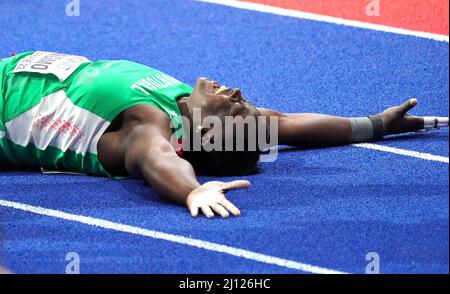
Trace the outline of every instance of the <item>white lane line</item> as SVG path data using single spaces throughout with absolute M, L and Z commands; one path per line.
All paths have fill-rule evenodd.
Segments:
M 329 16 L 299 11 L 297 10 L 287 9 L 260 4 L 233 0 L 197 0 L 197 1 L 227 6 L 236 8 L 249 10 L 286 16 L 303 19 L 325 22 L 334 24 L 354 27 L 398 34 L 418 37 L 449 43 L 449 36 L 445 35 L 424 32 L 411 30 L 376 24 L 369 23 L 358 21 L 345 19 Z
M 449 158 L 447 157 L 434 155 L 432 154 L 408 150 L 385 146 L 376 144 L 368 143 L 362 143 L 358 144 L 351 144 L 356 147 L 369 149 L 381 151 L 386 152 L 393 153 L 401 155 L 413 157 L 426 160 L 441 162 L 449 164 Z
M 346 274 L 346 273 L 299 262 L 275 257 L 246 250 L 211 242 L 186 237 L 142 228 L 90 217 L 68 213 L 36 206 L 27 205 L 22 203 L 4 200 L 0 200 L 0 206 L 6 207 L 33 213 L 81 223 L 106 229 L 138 235 L 155 239 L 158 239 L 199 248 L 226 254 L 250 260 L 305 272 L 319 274 Z

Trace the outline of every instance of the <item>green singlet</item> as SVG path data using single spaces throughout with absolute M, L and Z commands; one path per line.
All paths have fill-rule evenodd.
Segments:
M 178 137 L 182 136 L 182 121 L 180 112 L 176 102 L 179 98 L 190 95 L 192 91 L 191 87 L 155 69 L 136 63 L 122 60 L 112 61 L 103 60 L 92 62 L 83 57 L 49 52 L 36 51 L 23 53 L 0 61 L 0 161 L 6 161 L 18 166 L 38 166 L 48 169 L 81 173 L 100 176 L 115 177 L 106 171 L 98 159 L 97 144 L 102 135 L 114 119 L 122 112 L 131 107 L 142 104 L 153 105 L 167 114 L 172 121 L 172 130 Z

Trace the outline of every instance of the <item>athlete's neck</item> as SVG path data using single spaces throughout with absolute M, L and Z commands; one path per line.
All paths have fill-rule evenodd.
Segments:
M 177 104 L 180 111 L 180 114 L 185 117 L 191 120 L 191 116 L 188 105 L 188 99 L 190 99 L 190 97 L 188 96 L 184 97 L 183 97 L 177 100 Z
M 189 124 L 183 124 L 183 126 L 185 130 L 186 133 L 190 133 L 191 131 L 190 127 L 192 124 L 193 123 L 191 114 L 189 110 L 189 106 L 188 105 L 190 97 L 188 96 L 184 97 L 183 97 L 177 100 L 177 104 L 181 115 L 189 120 Z

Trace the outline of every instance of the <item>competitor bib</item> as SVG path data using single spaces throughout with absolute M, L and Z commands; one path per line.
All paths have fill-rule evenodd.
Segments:
M 29 72 L 45 74 L 53 74 L 62 82 L 66 80 L 80 65 L 86 62 L 91 62 L 87 58 L 80 56 L 57 53 L 48 52 L 42 51 L 36 51 L 36 52 L 22 59 L 17 65 L 12 73 Z

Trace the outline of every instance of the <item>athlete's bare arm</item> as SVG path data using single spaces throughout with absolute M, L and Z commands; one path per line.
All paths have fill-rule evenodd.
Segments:
M 351 136 L 352 132 L 350 122 L 348 118 L 317 114 L 312 114 L 308 113 L 300 114 L 288 114 L 266 109 L 258 109 L 262 115 L 269 117 L 275 115 L 278 119 L 278 139 L 280 145 L 284 145 L 310 147 L 314 148 L 348 144 L 351 143 Z M 418 100 L 412 99 L 399 106 L 389 108 L 381 114 L 383 121 L 385 131 L 383 135 L 395 134 L 416 131 L 423 128 L 424 124 L 424 118 L 407 115 L 407 112 L 416 106 Z
M 120 132 L 122 140 L 116 140 L 113 135 L 109 139 L 110 145 L 118 141 L 124 141 L 120 148 L 109 148 L 107 159 L 104 154 L 100 154 L 104 161 L 114 161 L 114 157 L 120 158 L 123 153 L 125 168 L 129 175 L 138 178 L 144 178 L 156 192 L 169 201 L 186 205 L 194 217 L 198 215 L 199 208 L 209 218 L 214 217 L 214 212 L 224 217 L 228 217 L 230 212 L 236 216 L 241 213 L 234 205 L 225 198 L 225 191 L 233 189 L 245 188 L 249 186 L 249 181 L 236 181 L 228 183 L 216 181 L 206 183 L 202 185 L 198 182 L 193 168 L 189 162 L 179 157 L 170 143 L 172 133 L 168 116 L 158 109 L 147 105 L 141 105 L 127 110 L 122 128 Z M 98 150 L 103 151 L 104 147 Z
M 283 113 L 273 110 L 257 108 L 261 114 L 267 117 L 277 117 L 278 121 L 278 143 L 282 145 L 312 147 L 322 147 L 346 144 L 349 142 L 351 134 L 351 129 L 350 122 L 345 118 L 319 114 L 307 113 L 297 113 L 293 114 L 289 113 Z
M 144 123 L 135 125 L 131 130 L 127 137 L 125 145 L 125 167 L 130 176 L 138 178 L 145 178 L 154 189 L 170 201 L 182 204 L 186 204 L 186 199 L 190 192 L 191 192 L 200 186 L 196 178 L 195 173 L 191 165 L 177 155 L 169 141 L 170 137 L 159 125 Z

